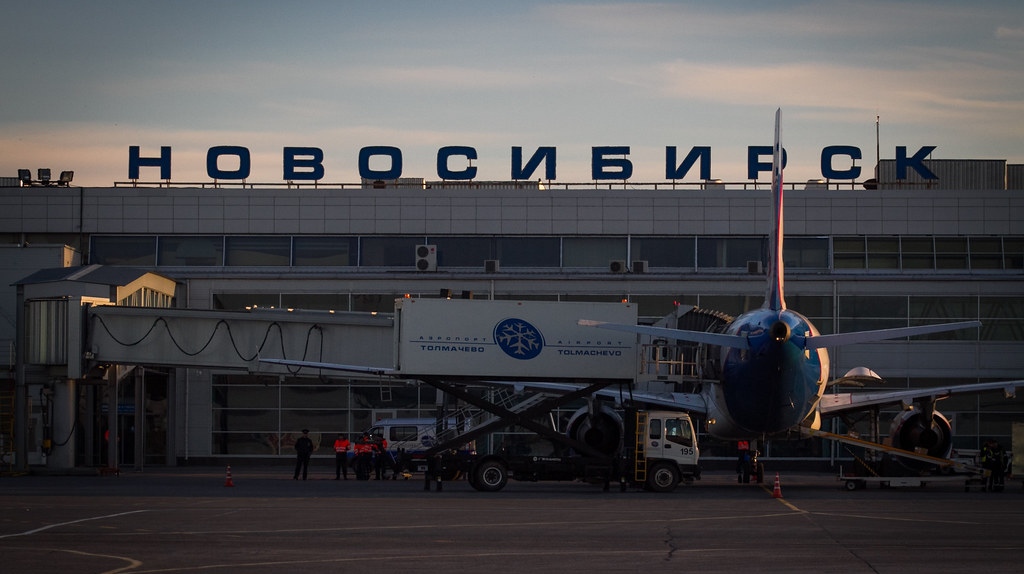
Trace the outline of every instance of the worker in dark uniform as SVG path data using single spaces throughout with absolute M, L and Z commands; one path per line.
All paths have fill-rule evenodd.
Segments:
M 381 434 L 374 437 L 373 445 L 374 457 L 375 480 L 382 480 L 382 478 L 385 466 L 389 463 L 388 459 L 390 456 L 386 439 Z
M 986 490 L 996 492 L 1003 490 L 1005 479 L 1006 459 L 1005 452 L 998 442 L 991 438 L 986 441 L 981 450 L 981 459 L 982 467 L 987 471 Z
M 308 466 L 314 447 L 312 440 L 308 437 L 309 429 L 303 429 L 301 437 L 296 440 L 294 447 L 297 454 L 296 464 L 293 479 L 297 481 L 301 470 L 302 480 L 307 480 Z
M 740 440 L 737 444 L 738 448 L 737 471 L 739 483 L 749 483 L 750 479 L 751 469 L 750 444 L 748 440 Z
M 398 448 L 394 458 L 392 480 L 396 480 L 400 473 L 408 478 L 404 472 L 406 463 L 406 454 L 404 448 Z

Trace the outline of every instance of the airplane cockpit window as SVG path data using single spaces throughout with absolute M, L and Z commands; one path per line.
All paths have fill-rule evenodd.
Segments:
M 684 421 L 680 419 L 669 419 L 665 421 L 666 439 L 667 441 L 686 446 L 693 447 L 693 438 L 691 434 L 691 428 L 688 424 L 684 424 Z

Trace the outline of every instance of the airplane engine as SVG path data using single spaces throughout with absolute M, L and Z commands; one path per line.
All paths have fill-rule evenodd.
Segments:
M 892 446 L 940 458 L 948 458 L 952 450 L 952 436 L 951 425 L 947 418 L 938 411 L 933 411 L 930 421 L 922 410 L 913 408 L 903 411 L 893 419 L 890 431 Z
M 615 454 L 619 450 L 623 435 L 623 421 L 619 414 L 607 406 L 603 406 L 592 413 L 588 407 L 584 407 L 575 412 L 570 419 L 566 429 L 566 435 L 570 438 L 580 441 L 594 448 L 607 455 Z

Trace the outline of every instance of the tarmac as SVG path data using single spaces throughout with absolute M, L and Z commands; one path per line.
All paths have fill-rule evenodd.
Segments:
M 118 476 L 21 476 L 0 478 L 0 568 L 11 573 L 302 572 L 658 572 L 669 570 L 711 572 L 1021 572 L 1024 557 L 1024 487 L 1010 480 L 1002 493 L 966 490 L 960 482 L 939 482 L 916 488 L 869 488 L 849 491 L 834 474 L 781 472 L 778 492 L 771 472 L 764 484 L 739 484 L 732 472 L 706 472 L 701 480 L 666 495 L 577 482 L 515 482 L 496 494 L 476 492 L 464 481 L 427 484 L 420 474 L 409 480 L 334 481 L 333 470 L 314 469 L 308 480 L 292 480 L 290 467 L 235 468 L 229 476 L 226 468 L 175 467 L 123 472 Z

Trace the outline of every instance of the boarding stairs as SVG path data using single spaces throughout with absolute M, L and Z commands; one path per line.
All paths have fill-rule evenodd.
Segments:
M 825 431 L 808 429 L 809 436 L 831 440 L 844 444 L 856 446 L 871 450 L 922 462 L 932 464 L 943 470 L 975 475 L 985 473 L 984 469 L 976 465 L 966 463 L 962 461 L 941 458 L 902 449 L 846 435 L 842 435 Z

